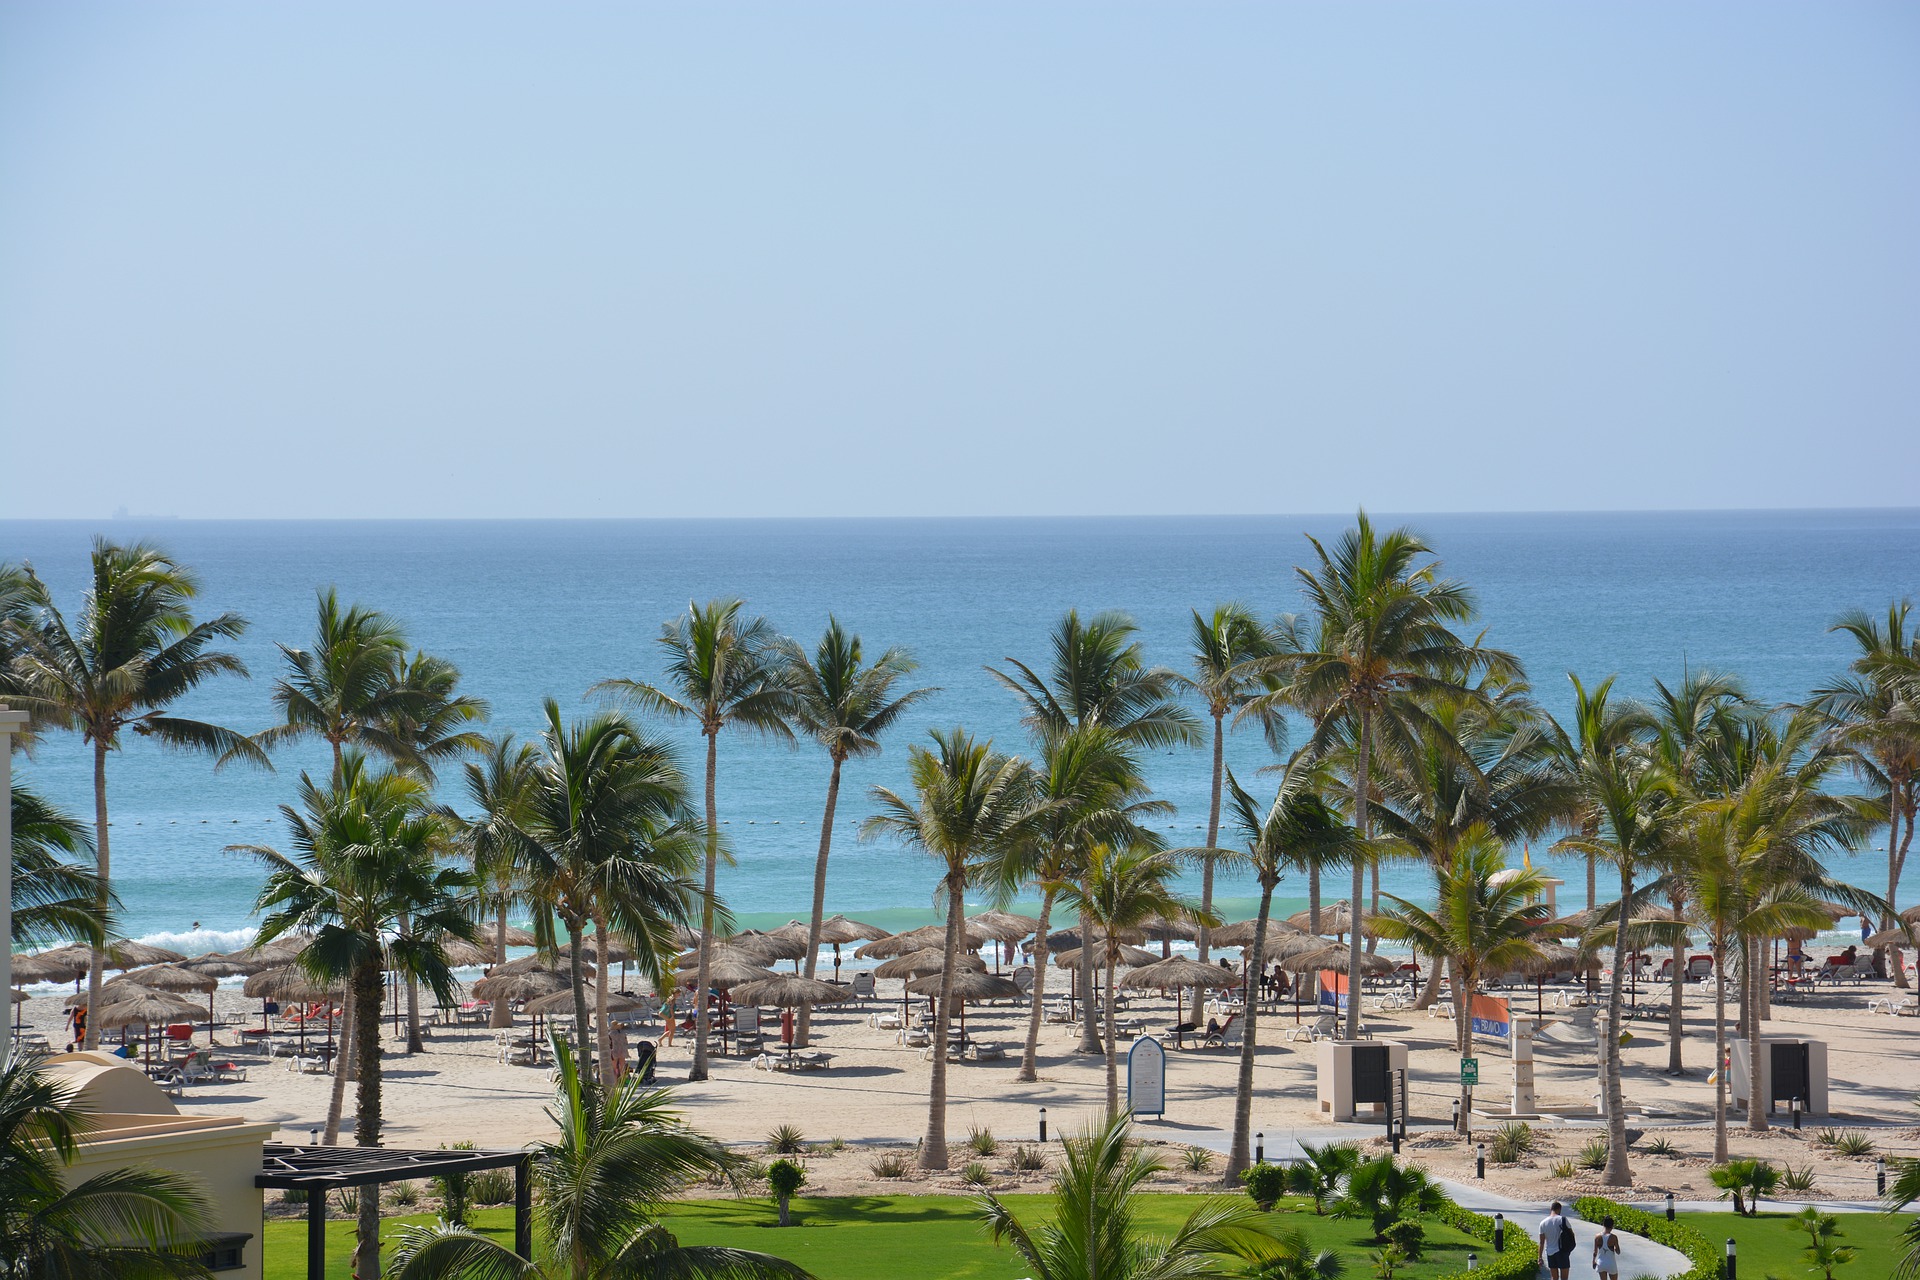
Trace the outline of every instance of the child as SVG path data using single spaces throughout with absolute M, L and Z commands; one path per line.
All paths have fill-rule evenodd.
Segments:
M 1602 1218 L 1602 1230 L 1595 1238 L 1593 1248 L 1593 1267 L 1599 1274 L 1601 1280 L 1618 1280 L 1619 1270 L 1620 1242 L 1614 1231 L 1614 1220 L 1610 1215 Z

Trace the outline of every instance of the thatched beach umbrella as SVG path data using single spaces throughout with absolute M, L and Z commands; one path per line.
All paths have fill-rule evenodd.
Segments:
M 833 983 L 797 975 L 780 974 L 774 977 L 741 984 L 729 993 L 739 1006 L 778 1008 L 784 1011 L 844 1001 L 851 998 L 851 991 Z M 791 1013 L 782 1017 L 781 1037 L 790 1055 L 793 1049 L 793 1028 Z
M 183 953 L 133 940 L 120 939 L 109 941 L 104 951 L 108 967 L 122 969 L 138 968 L 152 965 L 181 962 L 188 959 Z
M 872 970 L 876 980 L 903 980 L 910 983 L 912 979 L 941 971 L 945 966 L 945 953 L 937 948 L 927 947 L 889 959 Z M 986 965 L 977 956 L 963 952 L 957 961 L 961 968 L 983 973 Z M 903 984 L 902 995 L 902 1015 L 906 1013 L 911 992 Z
M 1162 962 L 1162 958 L 1142 948 L 1123 943 L 1118 946 L 1116 964 L 1127 968 L 1156 965 Z M 1080 962 L 1081 952 L 1079 948 L 1071 948 L 1052 954 L 1052 962 L 1061 969 L 1076 969 Z M 1096 964 L 1104 966 L 1106 959 L 1105 940 L 1097 939 L 1094 944 Z M 1236 975 L 1228 974 L 1235 986 L 1241 981 Z
M 332 1003 L 344 998 L 344 986 L 317 982 L 307 971 L 296 965 L 284 964 L 251 975 L 241 989 L 247 998 L 290 1003 L 323 1003 L 328 1006 L 326 1018 L 328 1047 L 332 1044 L 333 1028 Z M 298 1021 L 298 1044 L 303 1051 L 307 1019 L 303 1016 Z M 266 1016 L 263 1006 L 263 1022 Z
M 820 941 L 833 947 L 835 976 L 837 982 L 842 961 L 841 947 L 849 943 L 875 941 L 891 936 L 888 931 L 877 926 L 852 920 L 839 913 L 822 921 Z
M 291 963 L 313 940 L 312 935 L 303 933 L 287 933 L 265 943 L 257 943 L 233 953 L 237 958 L 271 968 Z
M 989 909 L 966 918 L 969 937 L 976 931 L 985 935 L 986 940 L 997 944 L 994 970 L 998 972 L 1000 962 L 1006 958 L 1012 946 L 1031 936 L 1038 927 L 1037 919 L 1016 913 Z
M 210 1031 L 214 1022 L 214 996 L 218 983 L 214 976 L 197 971 L 188 964 L 161 964 L 126 973 L 107 985 L 132 982 L 152 989 L 180 994 L 191 992 L 203 994 L 207 997 L 206 1013 Z
M 1299 951 L 1279 958 L 1278 962 L 1284 971 L 1301 976 L 1328 968 L 1345 974 L 1350 957 L 1349 948 L 1339 945 L 1326 945 L 1318 949 Z M 1360 957 L 1361 976 L 1379 976 L 1395 971 L 1395 962 L 1379 955 L 1361 952 Z M 1301 981 L 1295 981 L 1295 1001 L 1296 1023 L 1299 1019 Z M 1349 993 L 1349 1000 L 1358 998 L 1358 993 Z
M 1913 925 L 1901 925 L 1876 932 L 1864 940 L 1864 945 L 1874 949 L 1885 948 L 1905 949 L 1920 946 L 1920 928 Z
M 180 963 L 179 967 L 216 978 L 250 976 L 269 966 L 263 963 L 232 953 L 210 952 Z
M 927 948 L 945 949 L 946 923 L 938 923 L 896 934 L 868 943 L 856 952 L 856 958 L 884 959 Z M 989 940 L 987 934 L 970 922 L 962 920 L 963 945 L 969 950 L 977 948 Z
M 78 981 L 87 975 L 91 961 L 91 953 L 87 948 L 69 945 L 36 954 L 14 957 L 12 966 L 13 978 L 17 983 Z
M 1344 936 L 1354 930 L 1354 913 L 1350 903 L 1344 899 L 1321 909 L 1318 934 L 1325 936 Z M 1302 931 L 1311 931 L 1311 910 L 1303 910 L 1287 917 L 1286 923 Z M 1363 933 L 1371 933 L 1365 913 L 1361 912 L 1359 926 Z
M 1563 969 L 1572 969 L 1577 973 L 1582 964 L 1591 958 L 1588 952 L 1556 942 L 1536 942 L 1534 955 L 1523 959 L 1515 967 L 1518 972 L 1534 979 L 1536 987 L 1536 1015 L 1543 1013 L 1543 990 L 1546 977 Z
M 1009 979 L 970 969 L 961 969 L 955 971 L 930 973 L 910 981 L 906 987 L 910 993 L 924 995 L 937 999 L 949 996 L 959 1001 L 960 1030 L 963 1041 L 965 1036 L 966 1001 L 1018 998 L 1020 988 Z
M 1119 981 L 1120 986 L 1136 990 L 1174 990 L 1176 994 L 1176 1023 L 1184 1022 L 1182 998 L 1185 989 L 1221 988 L 1239 986 L 1241 980 L 1228 970 L 1185 957 L 1172 957 L 1129 970 Z
M 111 1000 L 103 990 L 99 1009 L 89 1009 L 89 1025 L 105 1030 L 141 1027 L 148 1061 L 152 1058 L 151 1029 L 176 1021 L 196 1019 L 200 1011 L 198 1004 L 173 993 L 126 984 L 117 988 Z
M 480 979 L 473 983 L 470 990 L 475 999 L 496 1002 L 530 1001 L 557 992 L 571 993 L 574 984 L 570 970 L 534 969 L 507 974 L 494 974 Z

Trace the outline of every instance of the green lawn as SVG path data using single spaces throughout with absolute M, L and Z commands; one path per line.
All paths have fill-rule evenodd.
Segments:
M 795 1228 L 778 1229 L 772 1203 L 763 1199 L 682 1202 L 674 1207 L 666 1222 L 684 1243 L 725 1245 L 777 1254 L 798 1262 L 824 1280 L 898 1280 L 904 1259 L 913 1259 L 921 1280 L 999 1280 L 1028 1271 L 1009 1247 L 994 1246 L 982 1232 L 977 1212 L 965 1198 L 950 1196 L 798 1198 L 794 1201 Z M 1337 1250 L 1348 1261 L 1348 1275 L 1366 1275 L 1367 1227 L 1360 1222 L 1314 1217 L 1309 1206 L 1287 1202 L 1276 1215 L 1288 1226 L 1303 1230 L 1317 1246 Z M 1423 1263 L 1396 1273 L 1407 1280 L 1416 1280 L 1465 1269 L 1465 1254 L 1475 1250 L 1485 1262 L 1492 1248 L 1437 1222 L 1428 1226 L 1429 1249 Z M 288 1219 L 266 1224 L 265 1280 L 301 1280 L 305 1273 L 305 1222 Z M 1168 1232 L 1200 1202 L 1196 1196 L 1165 1194 L 1142 1196 L 1138 1216 L 1144 1228 Z M 329 1223 L 329 1277 L 348 1278 L 353 1223 L 343 1220 Z M 478 1212 L 475 1225 L 511 1243 L 511 1210 L 493 1209 Z M 1036 1195 L 1006 1196 L 1007 1203 L 1031 1224 L 1046 1213 L 1048 1197 Z M 387 1223 L 422 1221 L 426 1218 L 387 1219 Z
M 1729 1236 L 1736 1241 L 1741 1280 L 1762 1280 L 1766 1277 L 1798 1278 L 1810 1275 L 1800 1253 L 1805 1246 L 1805 1232 L 1788 1228 L 1792 1214 L 1765 1212 L 1755 1217 L 1737 1217 L 1731 1213 L 1683 1214 L 1679 1220 L 1704 1234 L 1723 1250 Z M 1843 1242 L 1858 1250 L 1854 1262 L 1835 1271 L 1836 1280 L 1880 1280 L 1892 1274 L 1902 1250 L 1897 1236 L 1911 1217 L 1890 1217 L 1877 1213 L 1836 1213 Z

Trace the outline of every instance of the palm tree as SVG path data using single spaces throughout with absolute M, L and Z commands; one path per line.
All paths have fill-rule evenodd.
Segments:
M 1907 1158 L 1891 1162 L 1896 1174 L 1883 1203 L 1885 1212 L 1889 1214 L 1904 1210 L 1920 1197 L 1920 1159 Z M 1920 1280 L 1920 1218 L 1916 1218 L 1902 1230 L 1901 1237 L 1905 1250 L 1894 1275 L 1894 1280 Z
M 738 1177 L 741 1160 L 718 1142 L 688 1128 L 673 1109 L 669 1090 L 648 1090 L 632 1075 L 604 1095 L 584 1082 L 569 1045 L 557 1038 L 552 1042 L 560 1083 L 549 1113 L 559 1130 L 557 1138 L 537 1145 L 534 1156 L 535 1206 L 547 1247 L 539 1261 L 523 1260 L 490 1236 L 447 1223 L 402 1228 L 393 1260 L 395 1280 L 595 1280 L 615 1276 L 679 1277 L 685 1280 L 811 1280 L 807 1272 L 793 1263 L 766 1254 L 713 1246 L 683 1246 L 659 1221 L 662 1210 L 681 1192 L 707 1176 Z
M 863 838 L 889 835 L 933 858 L 942 872 L 936 895 L 944 896 L 946 915 L 943 973 L 953 974 L 959 965 L 966 892 L 970 879 L 1004 856 L 1006 848 L 1024 837 L 1032 814 L 1030 769 L 1024 761 L 994 751 L 990 741 L 977 742 L 962 729 L 931 732 L 936 748 L 909 747 L 909 774 L 913 788 L 912 801 L 882 786 L 870 792 L 880 812 L 863 823 Z M 945 1128 L 947 1051 L 950 1019 L 957 1001 L 942 990 L 933 1034 L 928 1124 L 920 1155 L 922 1169 L 948 1168 Z
M 1100 843 L 1151 843 L 1153 838 L 1140 823 L 1143 818 L 1171 811 L 1167 803 L 1146 798 L 1135 755 L 1106 729 L 1097 725 L 1057 734 L 1044 744 L 1043 767 L 1034 779 L 1035 801 L 1024 839 L 1010 844 L 991 870 L 996 900 L 1006 902 L 1023 887 L 1034 886 L 1041 894 L 1032 954 L 1034 985 L 1028 996 L 1028 1027 L 1018 1078 L 1028 1083 L 1037 1080 L 1038 1043 L 1047 977 L 1052 913 L 1062 891 L 1083 877 L 1091 848 Z
M 1147 846 L 1116 846 L 1101 844 L 1093 847 L 1082 882 L 1064 889 L 1062 899 L 1100 929 L 1101 939 L 1083 936 L 1083 950 L 1098 946 L 1104 965 L 1104 1006 L 1107 1109 L 1110 1120 L 1120 1115 L 1118 1096 L 1115 975 L 1123 936 L 1149 920 L 1206 919 L 1170 888 L 1180 871 L 1180 860 L 1173 854 Z
M 1345 1190 L 1335 1207 L 1336 1216 L 1367 1218 L 1377 1240 L 1382 1239 L 1392 1223 L 1438 1212 L 1448 1202 L 1444 1191 L 1420 1168 L 1401 1164 L 1388 1154 L 1356 1164 L 1347 1177 Z
M 199 1186 L 178 1172 L 120 1167 L 69 1185 L 63 1171 L 73 1163 L 91 1126 L 90 1116 L 77 1105 L 72 1083 L 39 1072 L 34 1061 L 10 1054 L 0 1061 L 0 1271 L 10 1277 L 113 1277 L 117 1280 L 205 1276 L 203 1237 L 210 1228 L 210 1203 Z
M 826 750 L 831 766 L 814 875 L 805 975 L 810 980 L 816 976 L 831 841 L 843 766 L 848 759 L 879 754 L 880 735 L 895 725 L 908 709 L 938 691 L 932 688 L 913 689 L 895 696 L 894 685 L 918 667 L 909 650 L 889 647 L 871 665 L 865 663 L 860 636 L 847 634 L 833 616 L 812 657 L 790 639 L 780 643 L 794 702 L 792 716 L 795 727 Z M 804 1048 L 809 1042 L 811 1006 L 802 1006 L 795 1023 L 793 1044 Z
M 104 944 L 120 907 L 109 886 L 104 895 L 95 869 L 75 856 L 91 861 L 92 843 L 84 826 L 25 785 L 16 785 L 11 792 L 11 912 L 12 944 L 16 947 L 45 946 L 69 938 L 83 938 L 96 947 Z M 99 906 L 104 896 L 106 912 Z
M 268 872 L 255 908 L 266 913 L 258 936 L 263 942 L 296 930 L 314 935 L 295 960 L 314 979 L 346 983 L 351 990 L 358 1083 L 355 1138 L 360 1147 L 378 1147 L 382 1122 L 379 1022 L 386 970 L 419 978 L 444 1002 L 453 999 L 454 983 L 442 944 L 443 937 L 472 939 L 476 931 L 466 904 L 473 884 L 464 872 L 438 864 L 435 855 L 445 821 L 418 780 L 404 774 L 371 772 L 357 752 L 346 752 L 338 784 L 324 788 L 303 773 L 300 786 L 301 808 L 282 807 L 295 852 L 291 857 L 267 846 L 232 846 L 255 857 Z M 379 1198 L 361 1196 L 357 1275 L 379 1276 Z M 403 918 L 414 922 L 415 932 L 398 930 Z
M 459 837 L 480 893 L 479 911 L 493 915 L 493 963 L 504 963 L 507 958 L 509 912 L 522 898 L 522 880 L 516 857 L 519 829 L 529 818 L 528 806 L 536 781 L 539 754 L 531 744 L 516 743 L 510 733 L 493 738 L 479 760 L 462 764 L 466 794 L 478 813 L 473 818 L 461 820 Z M 489 1024 L 497 1029 L 511 1026 L 512 1010 L 509 1001 L 494 1001 Z
M 1849 666 L 1849 676 L 1815 692 L 1809 705 L 1827 720 L 1832 740 L 1845 753 L 1853 774 L 1882 798 L 1888 829 L 1888 885 L 1886 898 L 1890 908 L 1897 910 L 1898 889 L 1920 811 L 1920 635 L 1910 635 L 1907 624 L 1911 603 L 1902 600 L 1889 607 L 1884 624 L 1861 611 L 1844 614 L 1830 630 L 1845 632 L 1855 643 L 1859 654 Z M 1900 947 L 1887 949 L 1888 972 L 1897 987 L 1909 986 Z M 1896 926 L 1896 914 L 1881 917 L 1882 929 Z
M 310 651 L 279 644 L 287 672 L 275 682 L 272 698 L 283 722 L 255 735 L 252 742 L 267 750 L 289 742 L 319 737 L 330 747 L 334 777 L 340 776 L 346 749 L 357 748 L 396 761 L 409 757 L 408 746 L 392 732 L 392 724 L 402 716 L 411 694 L 401 686 L 400 674 L 406 663 L 406 637 L 400 623 L 386 614 L 357 605 L 342 608 L 334 587 L 317 593 L 316 641 Z
M 1620 876 L 1620 894 L 1613 924 L 1613 962 L 1602 1045 L 1609 1136 L 1608 1159 L 1603 1178 L 1608 1186 L 1631 1186 L 1620 1048 L 1620 1029 L 1623 1025 L 1623 976 L 1629 964 L 1629 929 L 1634 906 L 1641 895 L 1635 883 L 1638 872 L 1670 862 L 1680 826 L 1680 808 L 1671 779 L 1628 744 L 1616 742 L 1605 754 L 1582 752 L 1577 762 L 1584 833 L 1567 837 L 1558 846 L 1613 865 Z
M 121 747 L 126 730 L 169 747 L 266 763 L 264 754 L 244 736 L 217 725 L 167 714 L 168 706 L 220 673 L 247 674 L 241 659 L 213 647 L 218 640 L 236 638 L 246 630 L 246 621 L 232 612 L 196 624 L 188 608 L 198 591 L 197 577 L 158 549 L 145 543 L 121 545 L 96 538 L 91 555 L 92 584 L 73 628 L 31 567 L 24 570 L 34 623 L 15 629 L 9 700 L 41 722 L 80 733 L 93 750 L 94 843 L 98 883 L 96 909 L 104 916 L 110 909 L 111 868 L 106 765 L 108 755 Z M 89 1007 L 98 1007 L 105 959 L 96 947 L 89 972 Z M 84 1048 L 98 1045 L 98 1020 L 89 1020 Z
M 1232 826 L 1243 847 L 1234 850 L 1214 849 L 1213 856 L 1253 872 L 1260 890 L 1255 934 L 1245 953 L 1244 969 L 1249 987 L 1236 1088 L 1235 1118 L 1226 1176 L 1230 1185 L 1250 1163 L 1251 1112 L 1253 1097 L 1253 1070 L 1257 1053 L 1259 1000 L 1252 997 L 1265 965 L 1265 935 L 1271 916 L 1272 895 L 1287 871 L 1352 856 L 1354 835 L 1321 793 L 1330 781 L 1323 766 L 1305 755 L 1296 755 L 1286 766 L 1273 804 L 1262 806 L 1228 773 Z M 1175 850 L 1176 855 L 1190 854 L 1190 850 Z
M 1191 623 L 1193 674 L 1188 683 L 1200 696 L 1212 721 L 1212 757 L 1206 849 L 1218 848 L 1223 789 L 1226 717 L 1244 705 L 1263 682 L 1249 672 L 1248 661 L 1270 657 L 1276 651 L 1273 636 L 1243 604 L 1231 603 L 1216 606 L 1208 616 L 1193 610 Z M 1263 717 L 1261 726 L 1275 752 L 1285 748 L 1285 720 L 1276 714 Z M 1211 914 L 1215 869 L 1210 859 L 1203 858 L 1201 910 Z M 1203 963 L 1209 959 L 1210 931 L 1203 925 L 1197 934 L 1198 959 Z
M 605 980 L 610 928 L 633 940 L 636 963 L 651 982 L 662 978 L 676 928 L 689 925 L 701 900 L 695 879 L 702 834 L 691 818 L 687 781 L 671 744 L 642 734 L 623 716 L 606 713 L 569 726 L 563 723 L 557 703 L 547 699 L 541 756 L 511 840 L 529 898 L 537 905 L 536 934 L 551 939 L 556 916 L 566 935 L 578 1027 L 590 1047 L 582 945 L 589 925 L 597 930 L 602 980 L 595 983 L 599 1034 L 606 1037 Z M 599 1058 L 602 1080 L 612 1080 L 612 1064 L 604 1053 Z
M 1610 695 L 1617 677 L 1611 674 L 1589 690 L 1576 674 L 1567 673 L 1576 697 L 1569 728 L 1549 717 L 1552 748 L 1564 775 L 1576 779 L 1591 763 L 1611 759 L 1622 749 L 1643 744 L 1654 728 L 1651 714 L 1634 702 L 1614 703 Z M 1599 816 L 1588 807 L 1578 807 L 1573 817 L 1574 834 L 1589 840 L 1597 837 Z M 1597 908 L 1597 855 L 1585 856 L 1587 908 Z
M 1430 910 L 1389 894 L 1396 908 L 1379 916 L 1373 927 L 1384 937 L 1408 942 L 1427 955 L 1450 960 L 1461 1056 L 1472 1057 L 1474 1040 L 1471 999 L 1483 974 L 1503 972 L 1538 955 L 1537 931 L 1553 917 L 1544 900 L 1546 876 L 1534 868 L 1506 869 L 1502 845 L 1481 825 L 1468 829 L 1455 849 L 1453 861 L 1438 881 L 1436 905 Z M 1471 1122 L 1471 1089 L 1461 1084 L 1460 1124 Z M 1349 998 L 1350 1010 L 1358 1002 Z
M 1147 665 L 1134 620 L 1120 612 L 1101 612 L 1085 622 L 1071 609 L 1054 629 L 1049 642 L 1051 656 L 1045 676 L 1022 662 L 1007 658 L 1012 674 L 989 667 L 989 673 L 1021 701 L 1024 723 L 1042 745 L 1072 729 L 1103 728 L 1125 749 L 1199 745 L 1200 721 L 1177 698 L 1183 678 L 1169 669 Z M 1091 1017 L 1082 1019 L 1079 1052 L 1102 1052 L 1101 1038 Z M 1095 955 L 1091 947 L 1083 947 L 1079 982 L 1083 990 L 1092 990 Z M 1088 920 L 1078 922 L 1084 939 L 1088 933 Z
M 1509 655 L 1462 641 L 1449 627 L 1473 617 L 1473 598 L 1462 584 L 1438 578 L 1438 562 L 1416 563 L 1432 553 L 1426 543 L 1405 528 L 1378 536 L 1364 510 L 1331 550 L 1311 538 L 1319 566 L 1296 570 L 1314 614 L 1310 623 L 1283 619 L 1277 655 L 1251 663 L 1252 674 L 1281 677 L 1281 688 L 1248 701 L 1241 715 L 1268 714 L 1290 705 L 1313 719 L 1312 748 L 1323 753 L 1345 736 L 1352 744 L 1352 817 L 1361 842 L 1372 841 L 1372 758 L 1377 735 L 1401 735 L 1430 718 L 1423 707 L 1442 697 L 1470 701 L 1476 693 L 1467 683 L 1479 671 L 1497 677 L 1518 677 L 1518 663 Z M 1360 990 L 1361 930 L 1353 930 L 1350 942 L 1348 982 L 1350 991 Z M 1354 858 L 1351 902 L 1360 910 L 1366 858 Z M 1350 999 L 1345 1027 L 1349 1038 L 1358 1036 L 1360 1005 Z
M 995 1242 L 1011 1242 L 1035 1280 L 1188 1280 L 1196 1277 L 1259 1272 L 1264 1265 L 1282 1265 L 1290 1256 L 1307 1254 L 1304 1241 L 1292 1235 L 1282 1239 L 1269 1229 L 1267 1217 L 1245 1197 L 1212 1197 L 1199 1204 L 1169 1237 L 1149 1236 L 1136 1224 L 1136 1198 L 1164 1166 L 1142 1145 L 1130 1141 L 1130 1119 L 1120 1116 L 1062 1143 L 1061 1167 L 1054 1180 L 1053 1220 L 1029 1227 L 1000 1199 L 986 1192 L 975 1199 Z
M 719 829 L 716 795 L 718 734 L 729 726 L 791 741 L 794 701 L 774 631 L 764 618 L 742 619 L 743 601 L 721 598 L 702 605 L 690 602 L 687 613 L 664 624 L 656 643 L 668 655 L 667 674 L 674 694 L 643 682 L 620 678 L 593 686 L 674 718 L 696 718 L 706 742 L 705 809 L 706 860 L 696 990 L 703 993 L 708 989 L 715 916 Z M 696 1033 L 690 1082 L 708 1079 L 709 1014 L 705 1000 L 696 1000 Z

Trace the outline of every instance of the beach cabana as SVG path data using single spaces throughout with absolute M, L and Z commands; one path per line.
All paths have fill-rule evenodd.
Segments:
M 910 984 L 913 979 L 929 974 L 940 972 L 945 966 L 945 954 L 939 948 L 927 947 L 887 960 L 872 970 L 876 980 L 903 980 L 902 1015 L 906 1014 L 911 993 Z M 964 952 L 959 957 L 960 967 L 983 973 L 986 965 L 977 956 Z
M 126 983 L 118 988 L 111 1000 L 103 990 L 99 1009 L 89 1009 L 89 1025 L 105 1030 L 126 1030 L 136 1026 L 141 1027 L 148 1064 L 152 1059 L 152 1027 L 198 1017 L 199 1005 L 175 994 Z
M 970 937 L 976 930 L 984 935 L 986 940 L 997 944 L 994 969 L 997 973 L 1002 962 L 1009 958 L 1010 950 L 1014 945 L 1031 936 L 1038 927 L 1038 919 L 1010 912 L 990 910 L 965 918 Z

